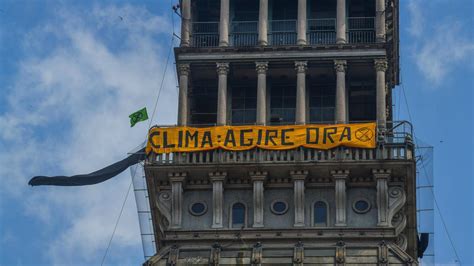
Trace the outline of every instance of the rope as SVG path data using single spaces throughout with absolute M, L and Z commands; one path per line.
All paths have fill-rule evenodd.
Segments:
M 458 253 L 451 236 L 450 234 L 442 213 L 437 201 L 432 184 L 430 182 L 427 177 L 427 172 L 424 163 L 422 164 L 425 174 L 426 181 L 427 181 L 430 187 L 431 194 L 433 195 L 433 200 L 435 204 L 437 210 L 441 219 L 442 224 L 445 231 L 449 240 L 451 247 L 453 250 L 457 260 L 461 266 L 461 261 L 459 257 Z M 407 111 L 410 121 L 415 122 L 412 118 L 408 102 L 405 91 L 404 85 L 405 84 L 401 83 L 401 86 L 405 103 L 407 108 Z M 418 147 L 418 142 L 415 136 L 415 131 L 413 128 L 413 137 L 416 147 Z M 420 159 L 423 160 L 423 158 Z
M 136 167 L 133 172 L 132 176 L 132 180 L 130 182 L 127 192 L 123 201 L 121 209 L 115 223 L 114 229 L 110 238 L 106 249 L 101 262 L 101 266 L 103 265 L 107 256 L 109 250 L 117 228 L 121 218 L 124 208 L 126 202 L 128 198 L 133 182 L 133 178 L 135 177 L 138 167 Z M 154 118 L 156 111 L 158 103 L 163 87 L 166 74 L 168 67 L 171 54 L 174 42 L 174 37 L 172 34 L 169 51 L 167 57 L 165 66 L 155 102 L 148 126 L 150 128 Z M 145 140 L 145 144 L 147 139 L 148 135 L 146 133 Z M 139 163 L 139 161 L 136 162 Z M 174 26 L 174 21 L 173 24 Z

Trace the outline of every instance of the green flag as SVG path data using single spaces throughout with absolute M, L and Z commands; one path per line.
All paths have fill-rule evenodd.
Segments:
M 146 121 L 148 119 L 148 115 L 147 112 L 146 107 L 142 109 L 129 115 L 131 127 L 132 127 L 137 123 L 142 121 Z

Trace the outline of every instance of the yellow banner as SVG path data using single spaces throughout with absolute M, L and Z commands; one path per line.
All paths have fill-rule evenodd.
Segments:
M 257 147 L 262 149 L 277 150 L 282 150 L 293 149 L 301 146 L 304 147 L 318 149 L 330 149 L 338 146 L 342 146 L 362 148 L 375 148 L 376 144 L 376 123 L 364 123 L 362 124 L 313 125 L 258 126 L 221 126 L 201 128 L 187 127 L 154 127 L 149 130 L 148 140 L 146 150 L 147 154 L 152 151 L 158 154 L 174 152 L 189 152 L 210 150 L 220 148 L 227 150 L 238 151 L 253 149 Z

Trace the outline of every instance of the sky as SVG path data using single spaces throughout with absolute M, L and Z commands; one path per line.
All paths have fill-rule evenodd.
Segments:
M 91 172 L 120 159 L 145 140 L 148 122 L 130 128 L 128 115 L 146 106 L 150 113 L 158 97 L 157 111 L 151 122 L 155 124 L 175 124 L 177 109 L 177 86 L 173 55 L 165 67 L 172 42 L 172 30 L 179 31 L 178 17 L 170 11 L 176 0 L 97 1 L 47 0 L 0 0 L 0 183 L 0 265 L 97 265 L 101 263 L 130 182 L 130 175 L 128 171 L 104 183 L 86 187 L 29 187 L 26 182 L 34 175 L 65 175 Z M 473 196 L 474 161 L 473 154 L 474 25 L 474 0 L 400 0 L 401 85 L 394 89 L 395 119 L 410 120 L 414 125 L 416 137 L 434 147 L 435 196 L 462 265 L 474 265 Z M 139 265 L 144 261 L 134 197 L 129 196 L 105 261 L 106 265 Z M 437 213 L 435 217 L 436 261 L 438 265 L 456 265 L 456 256 Z M 163 90 L 158 91 L 163 80 Z

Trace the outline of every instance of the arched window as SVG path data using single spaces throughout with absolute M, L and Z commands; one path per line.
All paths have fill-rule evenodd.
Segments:
M 241 203 L 235 203 L 232 207 L 232 227 L 240 227 L 245 226 L 245 214 L 246 210 L 245 209 L 245 205 Z
M 327 205 L 326 203 L 322 201 L 319 201 L 314 204 L 314 209 L 313 213 L 314 217 L 314 225 L 317 226 L 327 226 L 328 219 L 328 215 L 327 210 L 328 210 Z

